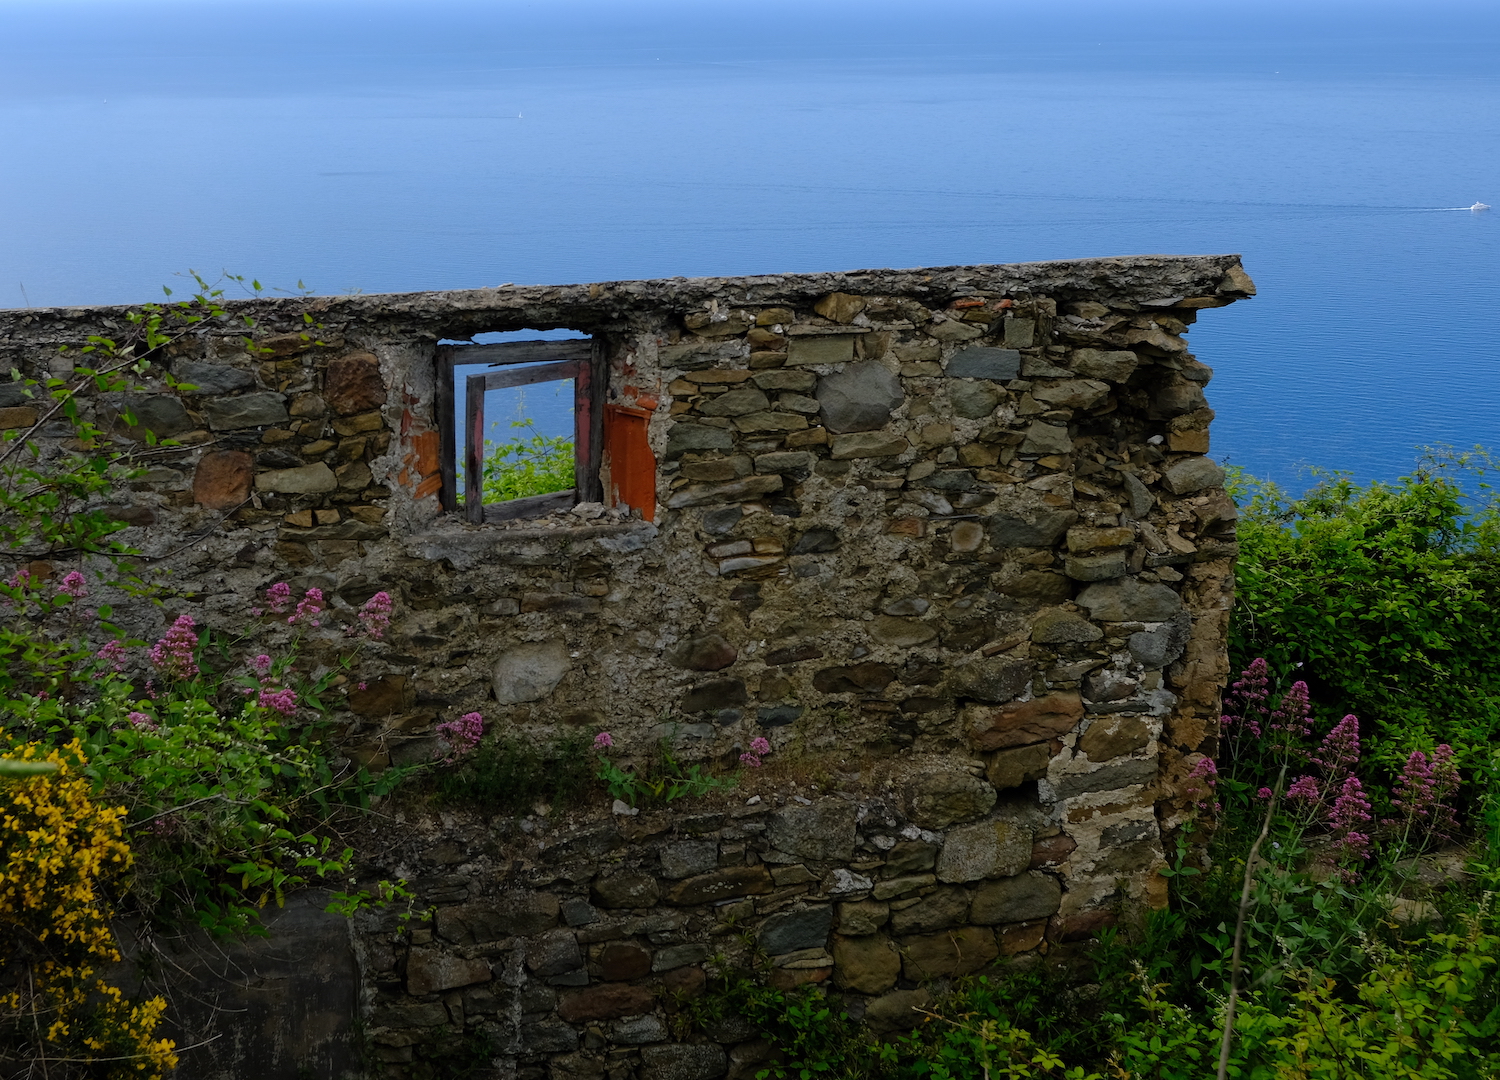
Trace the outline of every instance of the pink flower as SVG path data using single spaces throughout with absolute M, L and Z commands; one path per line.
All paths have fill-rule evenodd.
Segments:
M 1329 815 L 1329 822 L 1342 855 L 1366 859 L 1370 856 L 1370 837 L 1360 829 L 1372 820 L 1370 812 L 1371 804 L 1363 792 L 1361 783 L 1357 777 L 1351 776 L 1344 781 L 1340 793 L 1334 802 Z
M 117 640 L 108 643 L 95 653 L 95 657 L 110 666 L 115 673 L 120 673 L 124 671 L 126 653 L 123 644 Z
M 286 582 L 278 582 L 270 587 L 267 594 L 268 598 L 267 608 L 274 614 L 282 614 L 289 605 L 291 600 L 291 588 Z
M 320 627 L 320 622 L 316 617 L 324 608 L 324 598 L 321 590 L 315 587 L 310 587 L 299 602 L 295 611 L 287 620 L 288 625 L 294 625 L 305 620 L 309 622 L 312 627 Z
M 484 730 L 484 722 L 481 712 L 470 712 L 455 720 L 446 721 L 437 725 L 435 731 L 449 743 L 451 756 L 461 756 L 470 752 L 478 746 Z
M 19 569 L 13 577 L 6 582 L 7 587 L 14 589 L 25 589 L 29 587 L 31 575 L 28 569 Z
M 1256 798 L 1263 800 L 1268 800 L 1272 797 L 1273 793 L 1269 787 L 1261 787 L 1256 793 Z
M 291 716 L 297 709 L 297 697 L 295 691 L 289 688 L 278 690 L 264 689 L 259 692 L 258 699 L 258 704 L 263 708 L 274 711 L 284 716 Z
M 1311 758 L 1311 763 L 1322 768 L 1331 782 L 1336 782 L 1353 771 L 1353 767 L 1359 763 L 1361 755 L 1358 719 L 1352 714 L 1344 717 L 1326 736 L 1316 756 Z
M 1457 828 L 1456 813 L 1447 801 L 1457 790 L 1461 779 L 1452 761 L 1454 752 L 1449 744 L 1442 744 L 1435 748 L 1431 760 L 1422 751 L 1413 751 L 1404 765 L 1393 793 L 1392 804 L 1403 811 L 1409 824 L 1415 824 L 1419 821 L 1440 839 L 1448 839 Z M 1395 820 L 1383 824 L 1395 825 Z
M 80 599 L 86 597 L 88 592 L 84 575 L 80 571 L 74 570 L 65 575 L 58 586 L 58 591 L 75 599 Z
M 367 688 L 367 682 L 363 681 L 357 682 L 357 689 L 360 691 L 365 691 Z
M 381 591 L 371 596 L 359 610 L 358 615 L 364 634 L 375 641 L 381 639 L 390 622 L 390 616 L 393 609 L 393 600 L 387 592 Z
M 770 754 L 771 746 L 767 739 L 763 737 L 755 737 L 750 744 L 750 751 L 755 754 L 760 755 Z
M 1315 804 L 1321 800 L 1321 794 L 1317 780 L 1311 776 L 1303 776 L 1296 779 L 1287 790 L 1286 797 L 1290 802 L 1303 801 Z
M 259 654 L 252 661 L 252 667 L 258 677 L 264 678 L 269 674 L 272 668 L 273 664 L 272 658 L 266 654 Z
M 1268 666 L 1264 658 L 1255 658 L 1225 696 L 1222 723 L 1227 731 L 1238 725 L 1243 726 L 1252 736 L 1259 737 L 1262 731 L 1262 724 L 1267 714 L 1266 704 L 1269 692 Z
M 593 745 L 595 750 L 602 750 L 612 748 L 614 744 L 613 738 L 610 733 L 606 731 L 602 731 L 596 735 Z
M 190 615 L 184 614 L 179 616 L 167 633 L 152 648 L 149 655 L 150 663 L 169 678 L 186 679 L 199 675 L 199 669 L 195 661 L 194 654 L 199 639 L 194 632 L 195 623 Z
M 760 757 L 751 753 L 742 753 L 739 758 L 741 763 L 751 768 L 759 768 L 762 763 Z
M 1273 731 L 1281 730 L 1291 734 L 1305 736 L 1311 733 L 1311 708 L 1309 691 L 1306 682 L 1296 681 L 1283 697 L 1276 710 L 1271 714 L 1269 729 Z
M 132 711 L 127 714 L 127 720 L 138 730 L 154 731 L 158 729 L 158 724 L 150 715 L 139 711 Z

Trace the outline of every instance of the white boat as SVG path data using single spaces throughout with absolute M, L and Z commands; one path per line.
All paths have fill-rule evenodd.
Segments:
M 1492 209 L 1489 205 L 1476 201 L 1469 209 L 1472 211 L 1482 211 Z

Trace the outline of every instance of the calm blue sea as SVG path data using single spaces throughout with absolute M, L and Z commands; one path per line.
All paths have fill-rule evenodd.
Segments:
M 1493 4 L 1303 2 L 1295 4 L 923 2 L 814 0 L 738 3 L 596 0 L 396 3 L 242 0 L 160 3 L 0 2 L 0 306 L 144 301 L 186 269 L 253 275 L 273 286 L 339 293 L 668 276 L 998 262 L 1144 253 L 1242 253 L 1260 297 L 1202 317 L 1190 340 L 1214 368 L 1215 455 L 1296 487 L 1307 464 L 1388 479 L 1409 468 L 1421 444 L 1500 445 L 1500 214 L 1449 209 L 1500 199 L 1500 10 Z

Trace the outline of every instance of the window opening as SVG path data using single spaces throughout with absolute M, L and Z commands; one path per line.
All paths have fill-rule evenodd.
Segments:
M 450 511 L 461 511 L 471 523 L 493 522 L 538 516 L 586 501 L 598 501 L 599 406 L 595 399 L 598 385 L 594 344 L 589 338 L 439 344 L 439 412 L 443 419 L 443 506 Z

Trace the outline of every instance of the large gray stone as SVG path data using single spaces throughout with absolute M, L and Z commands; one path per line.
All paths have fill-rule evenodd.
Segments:
M 951 683 L 956 696 L 991 704 L 1000 704 L 1013 700 L 1023 691 L 1029 682 L 1032 671 L 1030 662 L 1003 658 L 965 660 L 954 667 Z
M 677 880 L 709 872 L 718 867 L 718 846 L 716 841 L 706 840 L 702 841 L 681 841 L 665 845 L 660 852 L 662 876 L 672 880 Z
M 1041 644 L 1081 643 L 1100 640 L 1104 635 L 1101 629 L 1074 613 L 1060 608 L 1055 608 L 1042 611 L 1032 622 L 1031 640 Z
M 213 364 L 181 359 L 173 364 L 173 375 L 179 382 L 192 384 L 195 388 L 191 393 L 202 394 L 224 394 L 251 388 L 256 382 L 249 372 L 223 364 Z
M 946 376 L 954 378 L 978 378 L 994 380 L 1009 380 L 1017 378 L 1020 372 L 1021 356 L 1017 350 L 980 346 L 969 346 L 958 351 L 950 360 L 944 372 Z
M 625 871 L 596 879 L 592 888 L 593 901 L 598 907 L 610 909 L 627 909 L 651 907 L 660 897 L 660 886 L 652 876 L 641 872 Z
M 1033 832 L 1009 820 L 977 823 L 952 829 L 947 834 L 937 863 L 936 874 L 939 880 L 946 883 L 963 883 L 998 877 L 1006 877 L 1024 872 L 1030 863 Z
M 136 418 L 136 426 L 127 429 L 130 437 L 137 440 L 144 439 L 147 430 L 160 438 L 169 438 L 193 429 L 194 424 L 180 400 L 172 395 L 131 395 L 123 399 L 122 404 Z
M 256 490 L 292 494 L 307 494 L 331 492 L 337 489 L 338 481 L 333 471 L 323 461 L 310 465 L 262 472 L 255 475 Z
M 839 798 L 827 797 L 808 806 L 788 805 L 772 815 L 768 823 L 767 836 L 772 846 L 783 853 L 815 861 L 846 861 L 852 858 L 856 824 L 856 806 Z
M 1167 470 L 1163 478 L 1163 484 L 1172 494 L 1185 495 L 1205 489 L 1223 486 L 1225 475 L 1223 470 L 1217 463 L 1206 457 L 1195 457 L 1180 461 Z
M 1078 349 L 1073 352 L 1069 366 L 1079 374 L 1092 378 L 1123 384 L 1133 374 L 1138 363 L 1138 358 L 1135 353 L 1127 351 L 1104 351 L 1092 349 Z
M 1091 409 L 1105 401 L 1109 394 L 1109 385 L 1096 380 L 1076 379 L 1063 381 L 1051 386 L 1037 386 L 1032 391 L 1032 396 L 1037 401 L 1054 408 L 1074 408 Z
M 737 650 L 719 633 L 709 633 L 690 637 L 680 642 L 669 654 L 669 659 L 674 665 L 688 670 L 709 671 L 721 670 L 733 664 L 737 657 Z
M 1073 445 L 1065 427 L 1038 420 L 1032 422 L 1020 447 L 1020 452 L 1027 454 L 1054 455 L 1071 453 Z
M 990 416 L 1003 398 L 1003 392 L 985 382 L 959 382 L 952 385 L 949 390 L 949 398 L 954 414 L 960 417 L 971 419 L 982 419 Z
M 789 344 L 787 364 L 795 366 L 814 365 L 832 365 L 850 362 L 853 358 L 855 335 L 848 334 L 801 336 L 792 338 Z
M 1055 797 L 1060 800 L 1095 791 L 1111 791 L 1141 784 L 1149 784 L 1156 779 L 1158 767 L 1154 757 L 1140 760 L 1130 759 L 1111 764 L 1091 772 L 1069 774 L 1059 779 L 1054 785 Z
M 994 787 L 984 780 L 966 771 L 955 769 L 931 770 L 915 778 L 908 789 L 913 821 L 924 828 L 943 829 L 955 824 L 984 817 L 993 807 L 998 797 Z
M 490 966 L 484 959 L 468 959 L 435 949 L 414 947 L 410 951 L 407 963 L 407 981 L 409 993 L 418 996 L 488 981 L 492 978 Z
M 926 895 L 917 903 L 891 912 L 890 924 L 892 932 L 898 935 L 932 932 L 949 928 L 965 922 L 969 905 L 969 896 L 964 889 L 952 886 L 939 886 Z
M 841 372 L 821 378 L 816 389 L 825 427 L 835 433 L 873 431 L 884 427 L 890 418 L 892 411 L 902 403 L 904 396 L 900 379 L 878 362 L 870 361 L 850 365 Z
M 698 411 L 707 416 L 724 417 L 734 417 L 747 415 L 769 408 L 769 398 L 758 388 L 743 388 L 728 391 L 710 399 L 699 406 Z
M 911 448 L 903 436 L 882 431 L 865 433 L 854 433 L 834 436 L 831 455 L 834 460 L 843 460 L 866 457 L 886 457 L 899 455 Z
M 226 430 L 269 426 L 287 422 L 289 418 L 285 395 L 269 392 L 257 392 L 234 397 L 213 398 L 204 401 L 202 408 L 209 425 L 214 430 Z
M 1039 509 L 1023 516 L 997 514 L 991 518 L 989 528 L 991 546 L 997 549 L 1021 547 L 1050 547 L 1056 545 L 1066 532 L 1078 519 L 1078 513 L 1070 510 Z
M 538 976 L 551 976 L 574 970 L 582 966 L 583 961 L 576 937 L 570 929 L 555 929 L 531 939 L 526 946 L 526 966 Z
M 716 1044 L 667 1044 L 644 1047 L 641 1052 L 641 1080 L 717 1080 L 724 1075 L 728 1065 L 725 1050 Z
M 806 949 L 820 949 L 826 946 L 832 923 L 832 908 L 828 904 L 780 912 L 767 918 L 760 931 L 759 946 L 768 955 L 774 956 Z
M 1160 622 L 1174 617 L 1183 607 L 1180 596 L 1165 585 L 1141 582 L 1134 578 L 1126 578 L 1118 582 L 1098 583 L 1089 586 L 1077 598 L 1077 604 L 1088 609 L 1093 619 L 1104 622 Z
M 1062 890 L 1056 879 L 1044 873 L 1034 871 L 985 884 L 976 891 L 970 910 L 970 922 L 982 925 L 990 925 L 1021 922 L 1050 917 L 1060 909 Z
M 1191 628 L 1191 617 L 1184 611 L 1165 624 L 1151 631 L 1141 631 L 1130 635 L 1126 643 L 1133 657 L 1148 669 L 1161 668 L 1176 660 L 1185 647 Z
M 721 450 L 731 450 L 734 446 L 733 436 L 726 430 L 720 428 L 686 423 L 676 423 L 669 431 L 664 456 L 666 460 L 673 460 L 690 451 Z
M 521 644 L 509 648 L 497 658 L 493 671 L 493 687 L 496 699 L 501 704 L 514 704 L 540 700 L 552 692 L 569 669 L 570 663 L 567 647 L 561 640 L 553 640 Z

